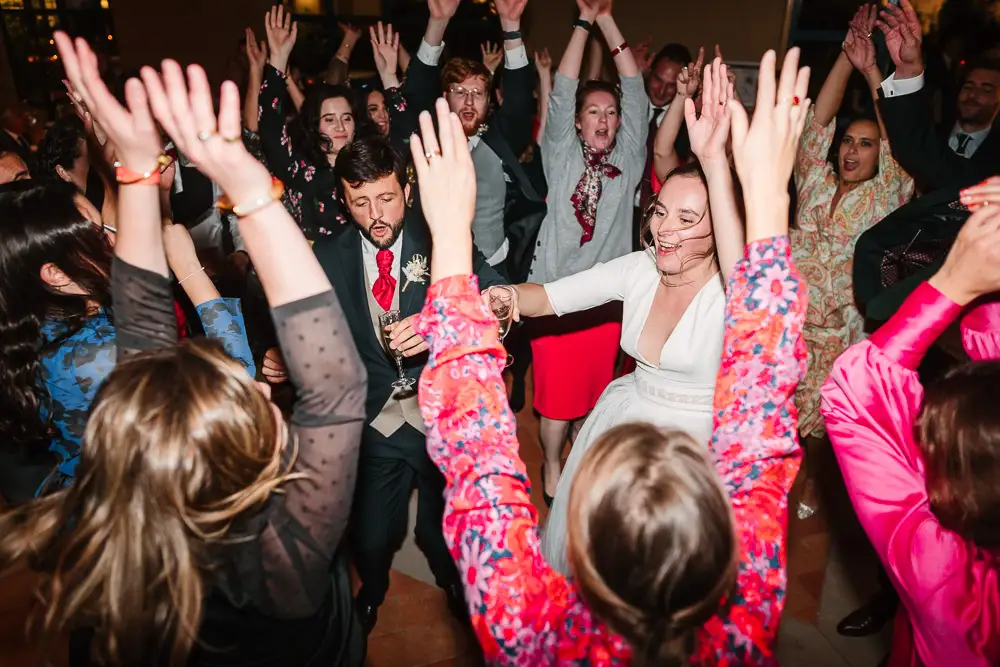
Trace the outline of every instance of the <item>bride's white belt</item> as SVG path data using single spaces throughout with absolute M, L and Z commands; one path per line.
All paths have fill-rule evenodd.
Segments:
M 636 389 L 640 396 L 655 403 L 668 407 L 707 413 L 711 414 L 713 408 L 714 386 L 696 385 L 688 385 L 671 382 L 638 367 L 635 373 L 635 383 Z

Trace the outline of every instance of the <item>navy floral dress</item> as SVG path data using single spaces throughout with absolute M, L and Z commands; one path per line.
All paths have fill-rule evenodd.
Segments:
M 41 419 L 50 423 L 54 431 L 49 447 L 60 459 L 57 471 L 39 488 L 39 493 L 69 485 L 74 477 L 90 406 L 100 386 L 113 369 L 117 359 L 116 329 L 106 312 L 102 311 L 90 317 L 80 329 L 66 337 L 64 322 L 49 319 L 43 326 L 42 333 L 46 344 L 41 351 L 41 382 L 48 399 L 41 407 Z M 257 373 L 245 332 L 246 328 L 239 299 L 220 299 L 205 302 L 196 308 L 207 337 L 218 339 L 229 354 L 243 365 L 252 377 Z

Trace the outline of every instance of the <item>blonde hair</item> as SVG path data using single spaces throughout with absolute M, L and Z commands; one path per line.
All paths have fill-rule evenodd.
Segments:
M 724 598 L 736 588 L 738 546 L 729 499 L 706 453 L 706 448 L 681 431 L 661 429 L 645 423 L 630 423 L 611 428 L 588 450 L 572 482 L 568 517 L 568 554 L 571 570 L 585 603 L 615 632 L 627 639 L 632 647 L 634 665 L 680 666 L 692 650 L 694 632 L 718 612 Z
M 97 393 L 86 428 L 76 482 L 72 487 L 0 515 L 0 570 L 26 557 L 46 574 L 38 593 L 44 645 L 53 645 L 53 638 L 78 623 L 94 629 L 93 659 L 110 664 L 130 663 L 155 651 L 176 666 L 185 664 L 198 634 L 205 591 L 204 573 L 214 567 L 213 546 L 227 540 L 233 520 L 262 503 L 290 477 L 282 443 L 286 435 L 266 399 L 240 365 L 227 356 L 218 343 L 202 340 L 138 354 L 120 362 Z

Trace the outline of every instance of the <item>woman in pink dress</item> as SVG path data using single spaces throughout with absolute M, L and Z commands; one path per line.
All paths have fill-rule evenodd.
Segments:
M 734 151 L 747 202 L 747 247 L 732 276 L 727 301 L 724 353 L 716 390 L 714 434 L 708 450 L 688 434 L 637 422 L 612 429 L 587 452 L 572 489 L 568 549 L 573 575 L 570 579 L 554 571 L 541 552 L 537 513 L 530 500 L 525 466 L 519 457 L 515 417 L 508 408 L 501 374 L 506 356 L 499 342 L 497 319 L 484 305 L 467 259 L 476 182 L 459 122 L 439 100 L 440 148 L 428 114 L 421 118 L 423 138 L 410 140 L 422 203 L 434 241 L 427 301 L 416 327 L 430 345 L 430 359 L 420 381 L 420 406 L 427 428 L 428 454 L 446 476 L 444 537 L 462 573 L 471 622 L 490 664 L 543 665 L 683 665 L 690 657 L 705 665 L 775 664 L 774 644 L 785 594 L 784 543 L 788 492 L 799 465 L 793 390 L 805 371 L 801 329 L 808 297 L 793 264 L 787 236 L 787 184 L 807 107 L 808 69 L 798 70 L 798 49 L 791 49 L 777 86 L 773 50 L 761 58 L 759 95 L 751 128 L 740 104 L 731 102 Z
M 822 412 L 854 509 L 903 602 L 895 623 L 890 667 L 938 666 L 995 667 L 1000 661 L 1000 593 L 998 589 L 997 555 L 1000 544 L 1000 429 L 996 397 L 1000 378 L 1000 207 L 984 207 L 968 219 L 942 269 L 912 293 L 898 312 L 869 339 L 850 348 L 837 361 L 822 391 Z M 991 301 L 979 302 L 960 320 L 963 345 L 972 362 L 952 370 L 924 393 L 916 370 L 928 348 L 961 314 L 965 306 L 992 292 Z

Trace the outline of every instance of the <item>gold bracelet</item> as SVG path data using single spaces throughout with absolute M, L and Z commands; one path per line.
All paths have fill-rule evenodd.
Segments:
M 217 208 L 224 211 L 230 211 L 238 218 L 246 217 L 255 213 L 274 202 L 279 201 L 285 190 L 284 185 L 279 178 L 273 177 L 269 194 L 257 198 L 251 201 L 234 205 L 225 194 L 216 203 Z

